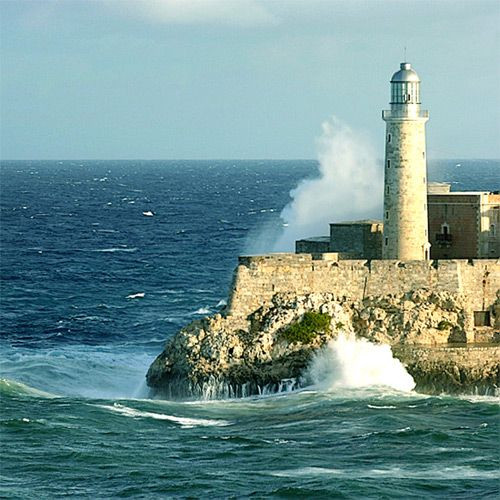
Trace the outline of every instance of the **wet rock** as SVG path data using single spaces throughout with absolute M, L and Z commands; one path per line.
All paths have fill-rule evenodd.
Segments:
M 373 296 L 357 301 L 327 293 L 317 293 L 300 296 L 290 293 L 275 294 L 270 304 L 255 311 L 246 318 L 218 314 L 192 322 L 167 342 L 165 349 L 152 364 L 147 374 L 147 383 L 157 397 L 222 396 L 259 393 L 266 386 L 278 387 L 283 379 L 299 380 L 314 352 L 342 332 L 353 332 L 358 336 L 377 343 L 385 343 L 395 347 L 396 355 L 406 364 L 418 387 L 435 390 L 439 387 L 450 387 L 453 392 L 477 386 L 484 388 L 498 386 L 498 358 L 481 366 L 481 357 L 466 350 L 454 351 L 452 357 L 439 354 L 440 350 L 432 350 L 432 346 L 442 346 L 451 342 L 465 342 L 467 338 L 467 313 L 463 297 L 448 292 L 420 289 L 402 295 Z M 324 331 L 317 331 L 307 343 L 287 341 L 282 333 L 290 325 L 300 320 L 308 310 L 330 315 L 330 327 Z M 483 351 L 482 356 L 489 359 L 489 352 Z

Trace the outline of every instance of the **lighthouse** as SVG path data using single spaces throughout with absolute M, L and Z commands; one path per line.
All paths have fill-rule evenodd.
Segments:
M 384 223 L 382 249 L 383 259 L 412 260 L 429 260 L 430 246 L 428 239 L 427 190 L 425 125 L 428 119 L 428 111 L 420 109 L 420 79 L 409 63 L 405 62 L 400 64 L 400 69 L 392 76 L 390 110 L 382 111 L 382 117 L 386 124 L 384 179 Z

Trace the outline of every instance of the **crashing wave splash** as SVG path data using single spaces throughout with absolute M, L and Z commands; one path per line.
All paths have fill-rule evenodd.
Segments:
M 329 342 L 326 347 L 316 354 L 309 368 L 307 376 L 319 389 L 329 391 L 341 388 L 361 388 L 381 386 L 404 392 L 408 392 L 414 389 L 416 384 L 412 377 L 406 370 L 402 363 L 394 357 L 390 346 L 386 344 L 374 344 L 363 338 L 357 338 L 352 334 L 340 334 L 336 339 Z
M 393 357 L 390 346 L 372 343 L 364 339 L 359 339 L 352 335 L 341 334 L 337 339 L 330 342 L 314 356 L 308 370 L 301 379 L 289 378 L 265 385 L 260 385 L 253 380 L 239 385 L 222 378 L 211 377 L 202 383 L 196 384 L 180 379 L 171 382 L 162 388 L 161 396 L 170 399 L 189 397 L 205 400 L 238 398 L 253 396 L 262 396 L 292 392 L 313 385 L 315 390 L 326 392 L 348 389 L 378 387 L 390 388 L 398 391 L 409 392 L 415 387 L 415 382 L 398 359 Z

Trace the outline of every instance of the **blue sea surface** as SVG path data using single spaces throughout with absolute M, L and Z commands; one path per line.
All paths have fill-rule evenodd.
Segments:
M 122 497 L 145 498 L 497 498 L 500 493 L 499 456 L 499 401 L 492 397 L 432 396 L 377 387 L 329 391 L 313 388 L 299 392 L 230 400 L 181 402 L 149 400 L 144 378 L 149 365 L 161 351 L 166 340 L 187 323 L 223 308 L 238 255 L 246 251 L 262 227 L 281 228 L 280 212 L 290 200 L 289 192 L 301 179 L 318 175 L 315 161 L 4 161 L 0 168 L 1 204 L 0 475 L 0 495 L 4 498 L 109 498 Z M 500 162 L 496 160 L 451 160 L 430 162 L 429 180 L 451 182 L 454 190 L 500 190 Z

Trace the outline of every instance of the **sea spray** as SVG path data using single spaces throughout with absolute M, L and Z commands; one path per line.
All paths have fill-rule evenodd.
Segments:
M 295 239 L 326 234 L 330 223 L 356 219 L 379 218 L 382 212 L 383 172 L 376 159 L 376 155 L 369 141 L 363 134 L 354 131 L 335 117 L 322 124 L 322 134 L 318 141 L 319 177 L 302 180 L 296 188 L 291 191 L 292 201 L 280 212 L 285 228 L 269 250 L 278 251 L 293 251 Z
M 410 391 L 416 386 L 413 378 L 409 375 L 400 361 L 393 357 L 390 346 L 385 344 L 374 344 L 365 339 L 357 338 L 352 334 L 340 334 L 337 339 L 330 341 L 327 346 L 316 354 L 311 363 L 306 376 L 316 387 L 327 391 L 342 388 L 362 388 L 374 386 L 383 386 L 406 392 Z

